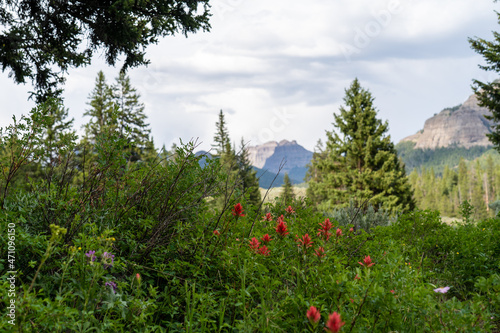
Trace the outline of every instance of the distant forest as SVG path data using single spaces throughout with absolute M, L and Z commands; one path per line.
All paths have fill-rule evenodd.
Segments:
M 468 149 L 463 147 L 454 146 L 432 149 L 414 149 L 415 145 L 414 142 L 407 141 L 405 142 L 401 142 L 396 145 L 398 155 L 404 162 L 408 173 L 412 172 L 415 168 L 418 171 L 422 171 L 423 168 L 428 169 L 433 168 L 435 173 L 442 176 L 445 166 L 458 166 L 461 158 L 471 161 L 483 155 L 488 151 L 492 150 L 492 146 L 485 147 L 483 146 L 476 146 Z
M 396 146 L 399 156 L 405 164 L 417 205 L 421 209 L 439 210 L 443 216 L 460 217 L 460 204 L 466 200 L 474 207 L 474 214 L 476 218 L 484 218 L 492 216 L 500 209 L 500 154 L 490 147 L 473 147 L 469 149 L 459 147 L 439 148 L 435 150 L 427 149 L 413 149 L 415 143 L 409 142 L 403 142 Z

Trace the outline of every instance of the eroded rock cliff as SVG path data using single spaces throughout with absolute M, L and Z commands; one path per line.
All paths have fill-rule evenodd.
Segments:
M 486 134 L 491 132 L 492 121 L 486 119 L 484 116 L 490 114 L 489 110 L 479 106 L 476 96 L 472 94 L 461 106 L 449 109 L 445 109 L 425 122 L 424 129 L 415 134 L 402 139 L 401 141 L 412 141 L 416 143 L 415 148 L 430 149 L 455 145 L 462 147 L 469 148 L 473 146 L 487 146 L 491 144 L 486 136 Z

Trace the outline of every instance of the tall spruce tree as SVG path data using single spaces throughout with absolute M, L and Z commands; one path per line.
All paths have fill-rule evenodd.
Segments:
M 241 181 L 241 189 L 247 194 L 249 199 L 249 203 L 254 206 L 259 206 L 261 199 L 260 189 L 258 179 L 256 175 L 256 172 L 253 168 L 250 162 L 248 149 L 242 137 L 240 144 L 240 148 L 238 156 L 237 154 L 238 171 L 239 177 Z
M 340 108 L 340 115 L 334 114 L 334 125 L 339 132 L 327 131 L 328 138 L 325 151 L 312 160 L 309 175 L 309 185 L 307 194 L 314 202 L 331 207 L 348 205 L 350 200 L 355 200 L 360 204 L 366 200 L 376 207 L 380 206 L 391 211 L 409 210 L 414 208 L 414 201 L 403 163 L 398 159 L 396 151 L 390 137 L 384 135 L 388 130 L 388 124 L 376 118 L 377 112 L 373 104 L 374 99 L 369 91 L 362 88 L 356 78 L 346 92 L 344 99 L 345 105 Z
M 46 155 L 52 160 L 56 158 L 58 153 L 62 153 L 58 150 L 72 142 L 76 139 L 76 134 L 73 125 L 74 119 L 68 119 L 68 109 L 64 107 L 62 99 L 57 98 L 49 98 L 40 104 L 40 109 L 43 115 L 47 117 L 45 122 L 42 125 L 44 133 L 44 143 Z
M 115 109 L 112 97 L 111 87 L 106 83 L 106 79 L 103 72 L 99 71 L 95 82 L 95 86 L 89 97 L 88 105 L 91 107 L 84 112 L 84 116 L 88 116 L 92 118 L 84 125 L 85 133 L 85 137 L 91 144 L 95 144 L 97 136 L 117 127 Z
M 283 180 L 284 182 L 282 190 L 280 194 L 280 198 L 282 199 L 285 204 L 289 204 L 295 197 L 295 193 L 294 193 L 292 184 L 290 179 L 288 173 L 284 173 L 284 178 Z
M 91 93 L 89 97 L 90 100 L 88 104 L 91 107 L 83 115 L 91 117 L 88 123 L 84 126 L 86 134 L 85 138 L 90 144 L 95 145 L 97 136 L 114 133 L 127 141 L 126 152 L 128 161 L 136 161 L 140 159 L 144 156 L 154 156 L 155 154 L 153 141 L 150 138 L 150 131 L 149 126 L 146 122 L 147 117 L 144 111 L 144 104 L 139 102 L 140 95 L 137 93 L 136 89 L 131 86 L 129 78 L 124 73 L 120 73 L 116 79 L 116 83 L 111 86 L 107 84 L 104 74 L 101 70 L 97 75 L 95 88 Z
M 117 112 L 117 118 L 116 120 L 119 136 L 126 139 L 128 144 L 127 148 L 130 160 L 135 161 L 140 159 L 147 149 L 150 150 L 151 145 L 149 124 L 146 123 L 147 116 L 144 111 L 144 104 L 139 102 L 140 95 L 138 94 L 136 89 L 131 86 L 129 77 L 122 72 L 119 75 L 116 79 L 116 83 L 111 87 L 112 99 Z
M 231 148 L 229 136 L 225 121 L 224 114 L 222 110 L 220 110 L 217 123 L 216 121 L 216 133 L 214 137 L 214 144 L 211 144 L 215 151 L 213 155 L 219 157 L 223 155 Z

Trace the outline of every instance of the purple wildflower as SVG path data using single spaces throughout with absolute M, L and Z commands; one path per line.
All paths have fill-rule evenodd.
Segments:
M 89 250 L 89 252 L 84 254 L 91 259 L 91 262 L 94 262 L 96 259 L 95 253 L 96 251 Z
M 112 288 L 113 292 L 115 292 L 117 288 L 117 286 L 115 282 L 111 281 L 110 282 L 106 282 L 105 285 L 107 288 L 108 286 Z
M 114 255 L 110 254 L 112 253 L 104 252 L 102 256 L 102 261 L 105 269 L 109 268 L 109 267 L 113 266 L 114 260 Z
M 434 289 L 434 292 L 439 293 L 447 293 L 447 291 L 451 288 L 447 286 L 447 287 L 438 288 Z

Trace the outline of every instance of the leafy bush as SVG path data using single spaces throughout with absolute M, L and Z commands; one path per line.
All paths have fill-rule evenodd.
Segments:
M 168 158 L 135 163 L 126 160 L 122 154 L 123 141 L 119 137 L 101 136 L 99 149 L 68 153 L 71 142 L 56 149 L 62 157 L 47 164 L 53 172 L 31 177 L 28 182 L 5 191 L 4 209 L 0 211 L 0 229 L 9 230 L 15 224 L 16 270 L 16 327 L 4 320 L 0 322 L 1 331 L 108 332 L 132 331 L 137 332 L 319 332 L 336 325 L 346 332 L 428 332 L 445 331 L 490 332 L 498 329 L 500 256 L 500 218 L 452 226 L 442 223 L 437 211 L 413 211 L 395 218 L 371 207 L 359 212 L 352 206 L 323 216 L 305 199 L 297 199 L 288 204 L 279 200 L 261 208 L 247 206 L 244 192 L 224 198 L 222 207 L 216 204 L 220 192 L 227 192 L 227 175 L 221 169 L 217 160 L 207 160 L 202 167 L 191 143 L 179 148 Z M 4 273 L 0 282 L 0 309 L 5 313 L 10 303 L 8 274 Z M 0 247 L 0 268 L 5 272 L 9 264 L 6 247 Z M 0 243 L 9 245 L 11 235 L 0 233 Z M 310 310 L 317 315 L 307 317 Z
M 377 210 L 371 204 L 367 204 L 366 209 L 361 208 L 356 206 L 351 200 L 349 206 L 344 208 L 339 208 L 329 212 L 325 212 L 324 215 L 338 222 L 339 225 L 344 226 L 353 225 L 357 229 L 362 229 L 369 232 L 371 228 L 378 226 L 387 226 L 397 219 L 397 217 L 391 217 L 390 213 L 382 208 Z

